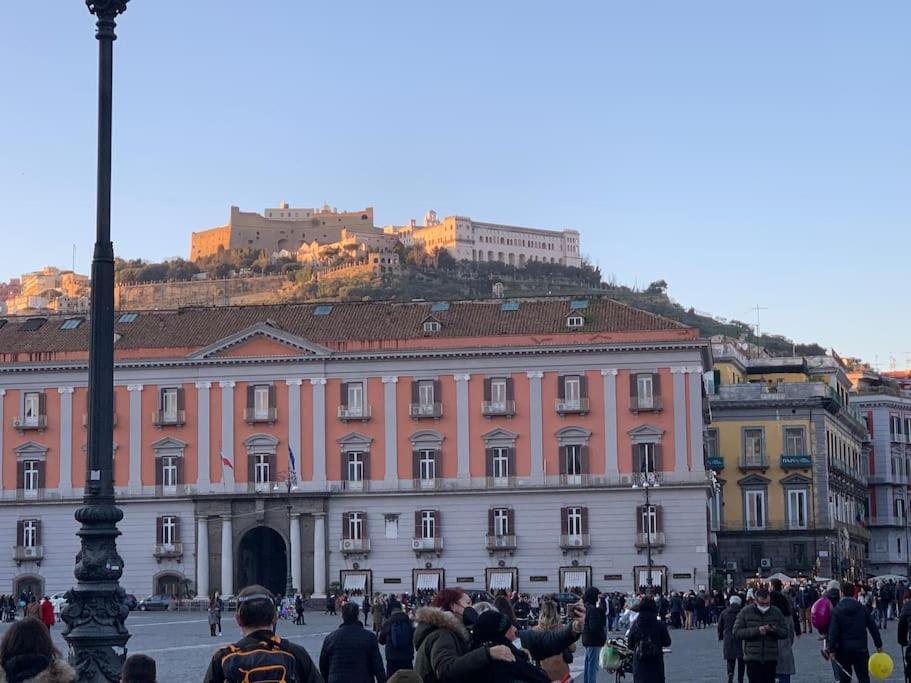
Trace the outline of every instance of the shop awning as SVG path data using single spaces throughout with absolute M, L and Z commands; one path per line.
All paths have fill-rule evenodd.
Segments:
M 365 590 L 367 577 L 367 574 L 349 574 L 351 573 L 345 575 L 344 585 L 343 587 L 344 591 Z
M 490 583 L 489 588 L 492 593 L 499 590 L 506 590 L 508 591 L 512 589 L 513 576 L 512 572 L 504 572 L 492 572 L 490 576 Z
M 578 588 L 582 589 L 586 588 L 587 580 L 587 573 L 584 571 L 566 571 L 564 574 L 564 590 L 569 590 L 574 588 Z
M 439 573 L 421 573 L 417 575 L 416 590 L 438 590 L 439 586 Z

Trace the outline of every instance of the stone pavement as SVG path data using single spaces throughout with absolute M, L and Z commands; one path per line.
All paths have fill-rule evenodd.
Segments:
M 127 646 L 131 653 L 143 652 L 154 657 L 158 663 L 159 683 L 179 683 L 202 680 L 211 654 L 217 645 L 239 639 L 239 632 L 230 613 L 223 621 L 223 638 L 210 638 L 205 614 L 200 612 L 159 612 L 145 613 L 133 612 L 127 622 L 133 636 Z M 672 631 L 672 650 L 665 658 L 668 683 L 724 683 L 725 677 L 720 644 L 713 629 L 690 631 Z M 817 636 L 801 636 L 794 645 L 798 674 L 793 677 L 794 683 L 830 683 L 833 679 L 829 665 L 819 656 L 820 642 Z M 279 623 L 278 634 L 305 646 L 316 661 L 323 638 L 339 624 L 339 618 L 308 612 L 306 626 L 297 626 L 285 621 Z M 898 668 L 889 681 L 902 681 L 899 649 L 896 643 L 895 622 L 890 622 L 888 630 L 884 632 L 884 641 Z M 61 636 L 61 626 L 55 626 L 52 631 L 59 648 L 65 652 L 66 645 Z M 580 651 L 573 668 L 580 669 L 583 655 Z M 613 678 L 602 673 L 599 682 L 613 682 Z M 0 624 L 0 636 L 8 628 L 8 624 Z M 582 681 L 579 673 L 576 681 Z

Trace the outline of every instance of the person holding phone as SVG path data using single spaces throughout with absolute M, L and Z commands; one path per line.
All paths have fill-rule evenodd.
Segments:
M 746 665 L 747 676 L 750 683 L 775 683 L 779 649 L 778 641 L 788 637 L 788 628 L 785 617 L 779 609 L 771 605 L 771 597 L 767 588 L 763 587 L 754 591 L 754 602 L 741 609 L 736 618 L 733 629 L 733 636 L 743 642 L 743 658 Z

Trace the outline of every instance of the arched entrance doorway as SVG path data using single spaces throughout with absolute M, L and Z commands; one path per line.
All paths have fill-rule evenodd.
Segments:
M 238 550 L 238 577 L 237 590 L 253 584 L 260 584 L 277 594 L 284 594 L 287 577 L 286 569 L 287 565 L 286 549 L 284 540 L 278 532 L 266 526 L 258 526 L 246 532 L 241 539 Z
M 40 599 L 44 595 L 43 588 L 44 583 L 42 577 L 35 575 L 24 575 L 17 577 L 14 581 L 13 592 L 17 601 L 23 592 L 30 592 Z
M 189 592 L 187 588 L 187 581 L 179 573 L 173 572 L 163 572 L 155 576 L 153 583 L 153 592 L 157 595 L 161 595 L 172 596 L 181 599 L 189 597 Z

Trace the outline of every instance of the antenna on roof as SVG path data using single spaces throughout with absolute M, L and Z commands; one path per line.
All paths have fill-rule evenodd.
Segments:
M 760 321 L 760 312 L 764 310 L 769 310 L 768 307 L 764 307 L 757 304 L 754 308 L 750 309 L 756 311 L 756 336 L 757 338 L 761 336 Z

